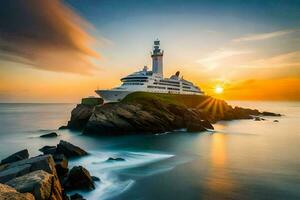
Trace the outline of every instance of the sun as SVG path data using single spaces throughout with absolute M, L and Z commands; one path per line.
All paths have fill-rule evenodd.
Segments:
M 222 87 L 218 85 L 217 85 L 214 90 L 215 93 L 218 94 L 224 93 L 222 92 L 224 91 L 223 87 Z

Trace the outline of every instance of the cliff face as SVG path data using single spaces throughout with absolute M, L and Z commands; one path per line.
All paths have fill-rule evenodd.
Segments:
M 175 95 L 165 94 L 155 94 L 138 92 L 130 94 L 122 102 L 104 104 L 95 106 L 78 105 L 72 112 L 71 119 L 67 125 L 71 128 L 78 128 L 83 129 L 85 134 L 97 134 L 101 135 L 114 134 L 143 133 L 156 133 L 170 131 L 177 129 L 185 128 L 189 131 L 202 131 L 208 129 L 213 129 L 212 123 L 222 120 L 251 119 L 256 116 L 265 114 L 255 110 L 229 106 L 225 101 L 215 99 L 208 96 Z
M 171 104 L 165 104 L 159 101 L 153 100 L 146 103 L 124 103 L 106 104 L 102 106 L 95 107 L 94 111 L 87 124 L 84 130 L 84 133 L 91 134 L 113 134 L 136 133 L 155 133 L 169 131 L 176 129 L 185 128 L 189 127 L 190 124 L 197 124 L 201 125 L 201 131 L 205 128 L 213 129 L 213 127 L 209 125 L 203 126 L 210 123 L 204 122 L 205 118 L 199 110 Z

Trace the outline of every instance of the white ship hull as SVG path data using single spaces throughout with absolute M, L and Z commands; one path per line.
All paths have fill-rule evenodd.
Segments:
M 96 90 L 95 92 L 101 97 L 103 98 L 104 102 L 115 102 L 120 101 L 126 96 L 131 93 L 133 92 L 131 91 L 126 91 L 110 90 Z

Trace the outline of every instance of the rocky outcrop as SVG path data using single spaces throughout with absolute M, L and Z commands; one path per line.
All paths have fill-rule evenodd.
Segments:
M 1 164 L 4 164 L 14 162 L 21 160 L 26 159 L 29 157 L 29 154 L 27 149 L 26 149 L 19 151 L 9 156 L 1 161 Z
M 263 111 L 265 112 L 260 113 L 264 116 L 281 116 L 281 114 L 280 114 L 269 112 Z
M 45 138 L 49 138 L 56 137 L 59 135 L 55 132 L 51 132 L 51 133 L 41 135 L 40 137 Z
M 79 147 L 72 144 L 63 140 L 61 140 L 57 146 L 56 153 L 65 155 L 67 158 L 83 156 L 87 155 L 88 153 Z
M 16 191 L 17 190 L 7 185 L 3 184 L 0 183 L 0 199 L 3 200 L 35 200 L 34 196 L 32 194 L 28 193 L 20 193 Z
M 62 193 L 60 184 L 58 180 L 53 175 L 42 170 L 37 170 L 22 176 L 13 179 L 7 182 L 6 184 L 14 188 L 19 192 L 24 193 L 28 192 L 34 195 L 35 199 L 38 200 L 46 200 L 50 199 L 57 200 L 62 200 L 62 196 L 61 193 Z
M 91 190 L 95 188 L 93 180 L 89 172 L 84 167 L 80 166 L 76 166 L 71 169 L 67 180 L 64 186 L 67 189 L 82 189 Z
M 84 128 L 89 119 L 93 112 L 93 110 L 95 106 L 93 105 L 78 104 L 72 111 L 71 114 L 71 118 L 67 125 L 68 128 L 71 129 L 80 130 Z
M 205 131 L 209 129 L 213 129 L 212 123 L 222 120 L 252 119 L 256 116 L 280 116 L 278 114 L 267 112 L 260 112 L 256 109 L 252 109 L 237 107 L 232 107 L 222 100 L 218 100 L 208 96 L 192 95 L 153 94 L 149 93 L 138 92 L 132 93 L 120 102 L 89 106 L 85 105 L 78 105 L 72 112 L 71 119 L 69 123 L 73 123 L 72 128 L 76 127 L 76 123 L 82 129 L 84 134 L 110 135 L 136 133 L 158 133 L 185 128 L 191 132 Z M 85 119 L 80 121 L 75 119 Z

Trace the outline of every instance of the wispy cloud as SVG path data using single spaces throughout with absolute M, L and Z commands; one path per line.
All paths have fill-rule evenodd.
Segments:
M 208 55 L 204 58 L 197 60 L 196 62 L 201 64 L 211 70 L 216 68 L 221 65 L 222 60 L 240 55 L 252 53 L 251 51 L 239 50 L 238 50 L 220 49 Z
M 231 40 L 234 42 L 241 42 L 252 41 L 265 40 L 277 37 L 286 35 L 294 32 L 296 30 L 284 30 L 282 31 L 271 32 L 267 33 L 255 34 L 248 35 L 238 38 Z
M 241 65 L 241 67 L 248 68 L 261 68 L 259 69 L 266 68 L 290 68 L 300 68 L 300 51 L 294 51 L 296 52 L 291 52 L 278 55 L 266 58 L 253 61 L 250 63 L 243 65 Z
M 14 2 L 8 1 L 3 1 L 0 10 L 2 16 L 0 20 L 0 59 L 24 64 L 38 69 L 61 72 L 84 73 L 90 73 L 95 67 L 91 59 L 98 58 L 99 54 L 90 47 L 96 40 L 85 30 L 91 28 L 91 25 L 85 21 L 70 8 L 60 0 L 48 0 L 44 1 L 36 0 L 32 0 L 29 2 L 21 0 L 15 0 Z

